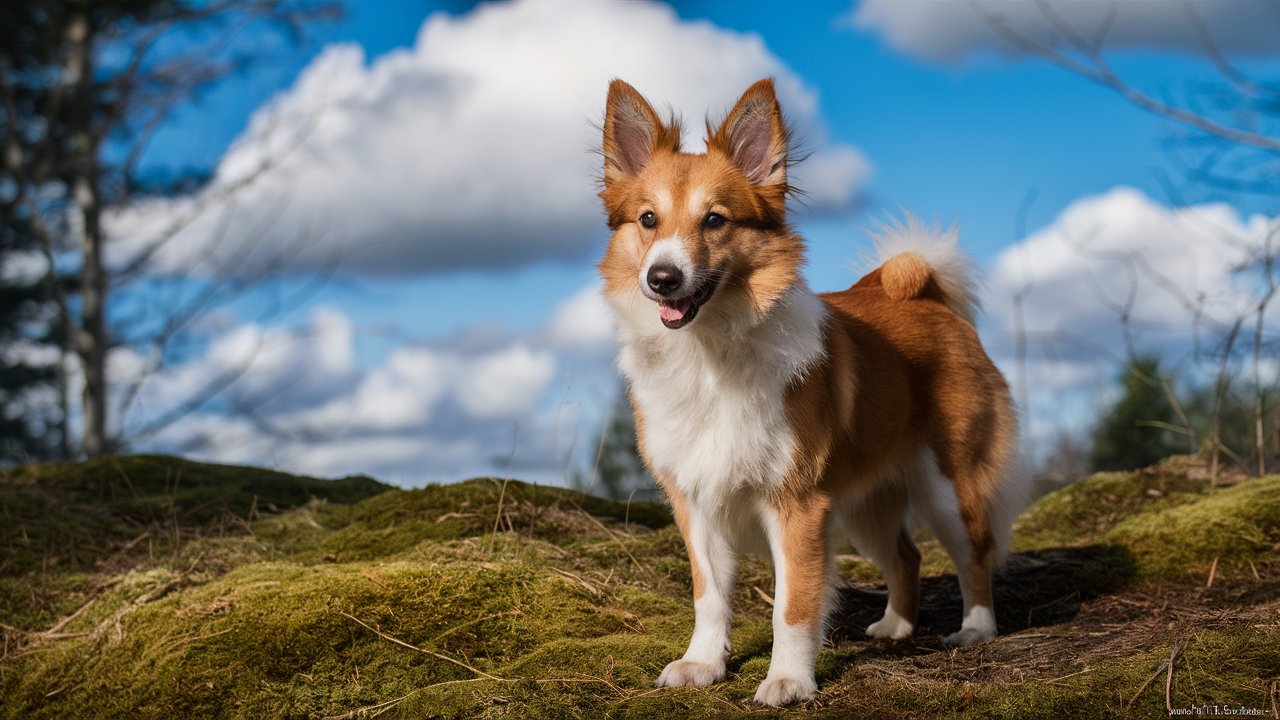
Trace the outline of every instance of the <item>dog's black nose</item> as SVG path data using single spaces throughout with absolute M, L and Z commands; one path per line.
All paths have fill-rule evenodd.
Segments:
M 647 273 L 647 280 L 649 287 L 655 292 L 661 295 L 666 296 L 678 290 L 683 283 L 683 274 L 677 267 L 671 264 L 654 264 Z

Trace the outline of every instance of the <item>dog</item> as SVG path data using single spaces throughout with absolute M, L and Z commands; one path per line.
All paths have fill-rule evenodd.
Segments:
M 956 565 L 964 606 L 961 628 L 944 640 L 957 647 L 991 640 L 996 634 L 991 577 L 1026 489 L 1015 468 L 1018 421 L 1007 383 L 983 349 L 973 323 L 977 307 L 969 259 L 957 248 L 954 232 L 935 232 L 910 219 L 877 241 L 882 264 L 845 291 L 814 294 L 803 280 L 804 242 L 787 223 L 790 135 L 770 78 L 752 84 L 716 129 L 708 122 L 705 154 L 682 153 L 679 120 L 663 121 L 641 94 L 620 79 L 609 86 L 603 130 L 603 203 L 612 234 L 599 268 L 605 297 L 617 318 L 619 367 L 627 381 L 641 456 L 669 500 L 690 558 L 696 625 L 685 656 L 665 666 L 657 686 L 709 685 L 724 679 L 730 648 L 731 605 L 739 555 L 756 552 L 772 560 L 776 575 L 771 666 L 753 699 L 774 707 L 811 699 L 816 692 L 815 659 L 840 586 L 832 550 L 843 537 L 878 565 L 889 589 L 884 616 L 865 630 L 871 638 L 898 640 L 911 636 L 917 621 L 920 555 L 908 530 L 908 514 L 927 523 Z

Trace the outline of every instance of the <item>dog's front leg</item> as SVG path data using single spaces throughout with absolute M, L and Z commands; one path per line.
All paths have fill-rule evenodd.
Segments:
M 675 516 L 684 538 L 691 564 L 695 607 L 695 627 L 688 649 L 682 658 L 667 665 L 656 681 L 657 686 L 709 685 L 721 681 L 725 675 L 727 659 L 731 649 L 730 631 L 732 614 L 732 594 L 737 572 L 737 557 L 724 518 L 714 516 L 710 511 L 688 503 L 676 488 L 668 488 Z
M 812 492 L 800 497 L 784 496 L 765 504 L 761 511 L 761 518 L 768 538 L 775 571 L 775 590 L 773 610 L 773 646 L 769 672 L 754 697 L 756 702 L 777 706 L 808 700 L 816 693 L 815 662 L 830 601 L 827 592 L 827 565 L 828 559 L 826 526 L 830 500 L 826 495 Z

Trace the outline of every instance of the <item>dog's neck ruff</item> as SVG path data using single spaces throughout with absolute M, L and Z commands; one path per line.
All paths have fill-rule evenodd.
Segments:
M 645 449 L 656 469 L 672 476 L 690 500 L 720 503 L 742 488 L 773 489 L 785 480 L 792 467 L 795 443 L 786 415 L 786 388 L 800 380 L 824 355 L 825 304 L 802 282 L 797 282 L 774 303 L 763 317 L 757 316 L 745 298 L 723 297 L 708 303 L 699 319 L 686 328 L 672 331 L 662 326 L 650 301 L 633 292 L 608 297 L 619 318 L 619 366 L 627 379 L 644 428 Z

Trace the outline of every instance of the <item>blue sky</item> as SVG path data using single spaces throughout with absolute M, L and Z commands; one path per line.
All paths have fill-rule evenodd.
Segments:
M 693 78 L 744 77 L 756 67 L 778 74 L 793 87 L 798 125 L 819 169 L 845 172 L 840 181 L 814 188 L 825 199 L 795 221 L 810 243 L 809 281 L 816 290 L 838 289 L 857 279 L 850 263 L 870 248 L 868 229 L 905 211 L 960 228 L 962 245 L 992 272 L 983 332 L 995 355 L 1009 356 L 1008 299 L 1013 263 L 1034 264 L 1066 224 L 1112 221 L 1119 244 L 1185 225 L 1178 206 L 1226 201 L 1220 220 L 1247 234 L 1251 216 L 1275 217 L 1275 203 L 1262 197 L 1222 197 L 1185 181 L 1163 144 L 1180 130 L 1170 122 L 1136 109 L 1113 92 L 1042 61 L 1017 55 L 973 18 L 966 2 L 851 3 L 676 3 L 673 16 L 646 4 L 596 7 L 565 2 L 534 9 L 424 2 L 363 0 L 349 4 L 345 20 L 314 29 L 308 46 L 272 50 L 269 62 L 225 83 L 177 116 L 156 138 L 145 159 L 151 169 L 202 168 L 225 177 L 278 103 L 278 127 L 306 121 L 307 100 L 330 85 L 379 107 L 355 118 L 369 129 L 324 126 L 299 144 L 315 155 L 281 195 L 248 200 L 289 220 L 301 215 L 326 226 L 345 256 L 337 277 L 291 312 L 262 319 L 263 293 L 233 304 L 212 323 L 201 349 L 235 346 L 247 334 L 276 336 L 303 356 L 333 350 L 313 343 L 350 343 L 303 397 L 270 405 L 351 414 L 362 400 L 341 395 L 413 373 L 388 369 L 417 352 L 463 367 L 491 358 L 494 372 L 543 384 L 536 398 L 509 406 L 486 405 L 420 377 L 425 403 L 441 403 L 430 418 L 409 413 L 403 426 L 377 420 L 352 437 L 342 428 L 307 434 L 332 452 L 312 452 L 299 440 L 245 443 L 250 430 L 211 415 L 150 442 L 220 459 L 298 464 L 314 473 L 379 472 L 406 484 L 499 470 L 513 428 L 525 427 L 526 442 L 556 445 L 561 460 L 519 447 L 512 466 L 551 481 L 578 463 L 614 387 L 606 341 L 551 340 L 556 322 L 594 282 L 593 264 L 606 238 L 602 216 L 594 225 L 563 183 L 492 185 L 505 161 L 449 136 L 449 94 L 504 87 L 504 73 L 534 72 L 519 85 L 545 88 L 507 109 L 499 91 L 472 110 L 474 123 L 504 129 L 503 118 L 542 113 L 551 118 L 503 151 L 535 150 L 556 134 L 563 159 L 540 159 L 552 179 L 592 161 L 588 141 L 603 109 L 604 82 L 593 107 L 558 98 L 556 74 L 587 71 L 553 64 L 573 57 L 604 78 L 619 73 L 655 102 L 680 102 L 688 125 L 719 114 L 743 87 L 687 87 Z M 1120 74 L 1140 87 L 1177 96 L 1194 83 L 1220 78 L 1172 17 L 1172 4 L 1125 3 L 1107 56 Z M 1222 46 L 1248 71 L 1275 81 L 1280 62 L 1257 37 L 1257 27 L 1280 21 L 1240 0 L 1234 13 L 1201 4 Z M 1080 433 L 1115 369 L 1096 352 L 1087 364 L 1043 369 L 1046 387 L 1074 398 L 1064 429 Z M 477 196 L 514 218 L 498 222 L 479 209 L 440 221 L 441 211 L 415 215 L 413 196 L 424 205 L 457 191 L 461 208 Z M 626 40 L 631 61 L 596 52 L 588 61 L 557 48 L 606 31 Z M 369 191 L 362 204 L 381 207 L 371 224 L 341 205 L 345 183 L 385 181 L 391 186 Z M 1120 338 L 1095 309 L 1081 307 L 1078 331 L 1118 348 Z M 505 17 L 532 14 L 565 33 L 541 45 Z M 1014 1 L 998 5 L 1038 38 L 1033 5 Z M 442 161 L 449 174 L 415 176 L 414 165 L 431 166 L 453 144 L 473 154 Z M 154 207 L 128 214 L 118 227 L 130 229 L 182 208 Z M 405 449 L 418 441 L 452 448 L 449 463 Z M 314 260 L 272 288 L 302 288 L 316 269 Z M 193 383 L 160 378 L 152 406 Z M 312 179 L 330 165 L 351 170 L 331 177 L 310 201 Z M 506 31 L 528 67 L 493 59 L 506 46 Z M 357 174 L 365 156 L 390 168 L 362 181 Z M 279 358 L 276 373 L 308 373 L 306 363 Z M 422 114 L 423 155 L 415 158 L 414 112 Z M 1147 337 L 1159 347 L 1178 342 L 1172 331 Z M 671 68 L 648 71 L 646 52 L 669 63 Z M 627 67 L 654 76 L 651 86 L 627 76 Z M 417 250 L 411 237 L 420 229 L 433 245 Z M 1067 19 L 1084 27 L 1097 20 L 1084 11 Z M 1045 276 L 1038 283 L 1071 287 L 1072 280 Z M 454 411 L 460 412 L 455 429 L 437 427 Z M 190 377 L 215 354 L 191 359 Z M 521 245 L 516 237 L 526 231 L 542 245 Z M 1136 217 L 1154 222 L 1149 231 L 1131 227 Z M 1044 308 L 1061 308 L 1063 299 L 1045 296 Z M 576 424 L 572 442 L 564 439 L 566 423 Z M 391 250 L 378 256 L 379 232 Z M 1165 252 L 1174 267 L 1186 253 Z M 1169 197 L 1169 181 L 1186 195 Z M 432 56 L 434 45 L 457 50 Z M 563 103 L 553 112 L 532 106 Z

